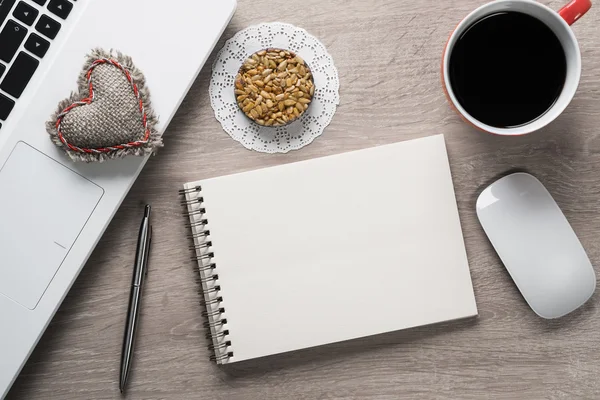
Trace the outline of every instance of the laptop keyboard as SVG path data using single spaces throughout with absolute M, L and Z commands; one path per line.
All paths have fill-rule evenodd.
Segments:
M 0 130 L 3 122 L 7 120 L 17 101 L 22 94 L 38 67 L 41 59 L 45 56 L 53 40 L 58 34 L 62 26 L 60 22 L 67 19 L 73 8 L 73 4 L 76 0 L 0 0 L 0 26 L 4 25 L 0 31 Z

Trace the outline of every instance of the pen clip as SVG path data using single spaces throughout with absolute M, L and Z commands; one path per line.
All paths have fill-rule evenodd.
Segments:
M 151 246 L 152 238 L 152 225 L 150 225 L 149 228 L 147 244 L 146 249 L 146 256 L 144 268 L 144 273 L 146 277 L 148 274 L 148 266 L 150 255 Z
M 147 275 L 148 263 L 152 233 L 152 228 L 150 218 L 150 212 L 151 208 L 147 204 L 140 228 L 137 244 L 133 279 L 133 286 L 141 287 Z

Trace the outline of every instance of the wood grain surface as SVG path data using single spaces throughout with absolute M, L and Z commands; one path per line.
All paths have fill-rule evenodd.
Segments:
M 535 175 L 546 185 L 571 222 L 597 270 L 600 263 L 600 82 L 600 7 L 594 8 L 573 27 L 582 48 L 583 70 L 579 92 L 562 117 L 542 131 L 523 137 L 499 137 L 480 133 L 467 126 L 449 109 L 440 86 L 440 54 L 451 30 L 469 12 L 484 0 L 332 0 L 322 1 L 242 0 L 217 49 L 238 30 L 259 22 L 282 21 L 301 26 L 322 40 L 336 61 L 341 81 L 341 103 L 330 127 L 308 147 L 287 154 L 269 155 L 246 150 L 223 131 L 211 111 L 208 93 L 212 55 L 164 136 L 166 147 L 147 164 L 9 394 L 8 399 L 118 399 L 119 362 L 137 232 L 144 202 L 154 206 L 154 241 L 133 370 L 126 399 L 409 399 L 432 398 L 483 399 L 492 398 L 553 399 L 600 398 L 600 322 L 598 294 L 576 313 L 556 321 L 543 321 L 528 308 L 482 231 L 474 210 L 476 197 L 486 184 L 512 170 L 525 170 Z M 241 363 L 220 368 L 209 362 L 194 271 L 177 192 L 183 182 L 275 165 L 436 134 L 445 133 L 479 313 L 476 319 L 403 331 Z M 550 8 L 559 9 L 563 1 L 543 0 Z

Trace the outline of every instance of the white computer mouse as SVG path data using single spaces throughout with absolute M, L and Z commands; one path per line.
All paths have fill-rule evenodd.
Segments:
M 550 194 L 538 179 L 527 173 L 514 173 L 500 179 L 489 186 L 480 194 L 476 205 L 477 215 L 488 237 L 515 283 L 531 308 L 540 316 L 548 319 L 561 317 L 573 311 L 585 303 L 592 295 L 596 286 L 595 272 L 586 253 L 568 221 Z

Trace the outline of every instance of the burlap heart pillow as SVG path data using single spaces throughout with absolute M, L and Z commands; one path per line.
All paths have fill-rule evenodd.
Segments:
M 114 53 L 96 49 L 87 58 L 78 82 L 78 90 L 68 98 L 60 102 L 56 112 L 47 123 L 47 129 L 54 143 L 63 148 L 73 160 L 89 162 L 133 155 L 140 156 L 153 153 L 162 145 L 162 137 L 154 128 L 158 121 L 151 107 L 149 91 L 146 86 L 142 72 L 134 66 L 131 58 L 120 53 Z

